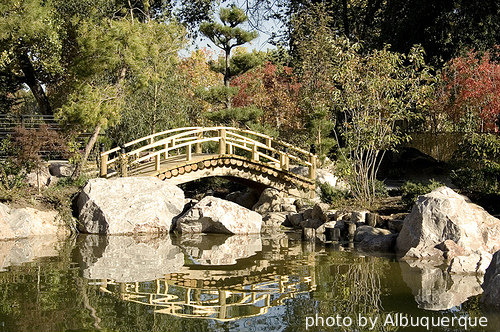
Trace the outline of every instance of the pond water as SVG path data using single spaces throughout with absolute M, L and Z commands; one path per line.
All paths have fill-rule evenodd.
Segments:
M 438 267 L 400 262 L 393 257 L 366 255 L 352 248 L 335 246 L 326 247 L 301 241 L 296 234 L 266 236 L 220 236 L 210 235 L 145 237 L 81 235 L 65 242 L 48 237 L 0 242 L 0 331 L 286 331 L 467 331 L 500 331 L 500 312 L 480 306 L 480 281 L 474 276 L 449 275 Z M 412 317 L 417 327 L 404 327 L 406 318 L 410 325 Z M 426 322 L 445 325 L 449 327 L 428 327 Z M 479 318 L 484 326 L 470 327 L 464 324 L 480 324 Z

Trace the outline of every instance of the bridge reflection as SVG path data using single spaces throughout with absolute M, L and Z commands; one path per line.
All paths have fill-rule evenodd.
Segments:
M 245 241 L 242 237 L 201 236 L 195 239 L 189 238 L 174 239 L 173 251 L 183 250 L 185 263 L 174 271 L 151 281 L 118 281 L 113 278 L 114 269 L 110 269 L 106 272 L 99 258 L 94 262 L 100 266 L 100 279 L 93 279 L 88 283 L 98 287 L 102 295 L 106 294 L 125 301 L 150 306 L 154 313 L 163 314 L 186 318 L 196 318 L 229 321 L 262 315 L 268 312 L 270 308 L 283 305 L 285 301 L 304 294 L 308 294 L 316 289 L 314 253 L 304 254 L 300 243 L 292 243 L 285 237 L 278 240 L 255 238 L 246 239 L 248 250 L 243 250 Z M 139 275 L 141 269 L 147 271 L 148 267 L 136 264 L 138 272 L 127 275 Z M 225 259 L 213 259 L 210 257 L 219 257 L 223 251 Z M 197 243 L 196 248 L 202 249 L 194 250 L 193 241 Z M 84 268 L 83 274 L 88 275 Z

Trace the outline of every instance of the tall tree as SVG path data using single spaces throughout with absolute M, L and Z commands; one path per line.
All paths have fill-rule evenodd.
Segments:
M 237 46 L 242 45 L 256 38 L 258 34 L 254 31 L 247 31 L 238 26 L 247 21 L 247 17 L 244 12 L 244 11 L 233 5 L 229 8 L 221 8 L 219 14 L 219 18 L 222 24 L 214 21 L 201 23 L 200 31 L 214 43 L 218 47 L 224 51 L 225 58 L 224 77 L 224 85 L 228 88 L 231 77 L 230 66 L 230 58 L 232 49 Z

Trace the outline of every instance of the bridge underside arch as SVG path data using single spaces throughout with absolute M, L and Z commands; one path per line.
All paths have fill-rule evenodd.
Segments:
M 187 161 L 180 165 L 159 171 L 154 175 L 159 178 L 175 185 L 186 183 L 205 178 L 216 177 L 236 178 L 255 183 L 267 187 L 271 187 L 295 196 L 305 197 L 311 195 L 314 191 L 314 181 L 299 175 L 294 174 L 268 163 L 256 161 L 250 161 L 242 157 L 231 155 L 220 155 L 218 156 L 211 156 L 204 159 L 191 162 Z

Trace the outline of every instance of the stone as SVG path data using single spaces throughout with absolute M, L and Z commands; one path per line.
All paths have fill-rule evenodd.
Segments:
M 172 220 L 183 211 L 185 201 L 183 191 L 177 187 L 154 177 L 125 177 L 123 178 L 110 179 L 98 178 L 89 180 L 81 192 L 77 202 L 79 214 L 79 228 L 82 233 L 105 234 L 163 233 L 171 231 L 173 224 Z
M 374 213 L 367 213 L 365 217 L 365 221 L 366 225 L 373 227 L 375 227 L 380 223 L 379 220 L 380 218 L 378 214 Z
M 247 234 L 260 233 L 262 225 L 262 216 L 258 213 L 245 208 L 233 202 L 210 196 L 206 196 L 197 204 L 180 217 L 177 222 L 176 231 L 183 233 L 210 233 L 233 234 Z
M 316 235 L 315 229 L 314 228 L 310 228 L 306 227 L 307 228 L 303 228 L 302 235 L 302 239 L 305 241 L 312 241 L 315 239 Z
M 282 224 L 284 223 L 287 218 L 287 213 L 283 212 L 270 212 L 266 214 L 262 217 L 263 224 L 262 222 L 262 227 L 275 229 L 279 229 Z
M 259 198 L 258 202 L 253 206 L 252 210 L 262 214 L 268 212 L 281 212 L 281 207 L 283 195 L 279 190 L 272 188 L 266 188 L 262 193 Z
M 351 213 L 351 216 L 350 221 L 354 223 L 365 223 L 365 219 L 367 212 L 368 211 L 355 211 Z
M 314 206 L 311 213 L 311 217 L 312 219 L 316 219 L 321 221 L 324 222 L 328 221 L 328 217 L 327 213 L 330 207 L 330 205 L 325 203 L 318 203 L 314 205 Z
M 281 206 L 280 211 L 285 212 L 289 212 L 296 213 L 297 211 L 297 209 L 295 205 L 291 204 L 281 204 Z
M 298 228 L 299 228 L 303 220 L 303 214 L 299 213 L 292 213 L 294 214 L 290 214 L 287 216 L 287 220 L 290 222 L 291 226 L 291 227 Z
M 70 164 L 69 162 L 62 161 L 59 161 L 55 162 L 49 162 L 49 166 L 48 169 L 50 173 L 50 175 L 54 176 L 58 178 L 63 177 L 68 177 L 72 176 L 76 166 L 74 164 Z
M 12 208 L 0 202 L 0 240 L 25 238 L 40 235 L 53 235 L 63 237 L 70 235 L 70 229 L 60 217 L 58 211 L 52 210 L 44 211 L 29 207 L 23 208 Z
M 301 211 L 308 208 L 312 205 L 311 202 L 308 201 L 304 199 L 297 199 L 294 201 L 294 205 L 297 207 L 297 211 Z
M 452 240 L 459 246 L 465 249 L 470 253 L 479 252 L 487 252 L 492 253 L 500 249 L 500 220 L 490 215 L 482 208 L 472 203 L 466 198 L 458 194 L 448 187 L 440 187 L 428 194 L 419 197 L 410 214 L 406 217 L 397 240 L 397 251 L 402 257 L 411 259 L 420 258 L 434 259 L 443 257 L 443 252 L 435 247 L 446 240 Z
M 337 222 L 333 221 L 334 222 L 330 222 L 324 223 L 317 228 L 316 227 L 316 232 L 317 234 L 321 234 L 325 233 L 327 228 L 335 228 Z
M 392 218 L 387 220 L 387 228 L 392 231 L 396 233 L 399 233 L 403 227 L 404 220 L 396 219 L 392 219 Z
M 450 274 L 445 270 L 438 266 L 420 261 L 413 261 L 409 262 L 401 261 L 400 265 L 402 276 L 404 281 L 412 291 L 419 308 L 427 310 L 432 310 L 436 311 L 443 310 L 447 310 L 460 305 L 468 299 L 481 293 L 480 279 L 473 275 Z
M 350 241 L 354 240 L 357 229 L 357 227 L 355 223 L 349 222 L 345 222 L 345 228 L 347 232 L 347 236 L 349 241 Z
M 253 190 L 249 189 L 250 190 L 232 192 L 225 197 L 226 200 L 234 202 L 248 209 L 252 209 L 252 208 L 258 201 L 259 200 L 259 196 L 257 192 Z
M 149 281 L 161 278 L 167 274 L 179 272 L 184 264 L 184 255 L 179 247 L 173 244 L 169 235 L 155 236 L 150 235 L 122 236 L 116 235 L 112 236 L 84 235 L 78 237 L 79 244 L 76 258 L 85 279 L 111 279 L 117 282 L 134 282 Z
M 26 183 L 30 186 L 35 188 L 39 188 L 41 189 L 45 188 L 50 185 L 50 180 L 51 176 L 47 168 L 48 167 L 41 166 L 40 170 L 33 171 L 29 173 L 25 176 Z
M 448 260 L 450 260 L 458 256 L 463 256 L 467 254 L 467 251 L 463 248 L 459 246 L 452 240 L 447 240 L 443 242 L 437 245 L 438 246 L 435 247 L 443 252 L 443 257 Z
M 237 260 L 250 257 L 262 251 L 262 240 L 260 234 L 240 235 L 236 235 L 228 236 L 224 235 L 198 234 L 183 234 L 179 240 L 179 245 L 182 250 L 195 260 L 198 265 L 232 265 L 237 264 Z
M 311 208 L 309 209 L 307 209 L 302 213 L 303 217 L 304 220 L 308 219 L 312 219 L 312 215 L 313 209 Z
M 372 227 L 370 226 L 365 225 L 363 226 L 357 227 L 354 238 L 355 243 L 356 242 L 361 242 L 365 240 L 366 239 L 382 235 L 388 235 L 393 234 L 388 230 Z
M 382 235 L 370 236 L 366 237 L 359 243 L 357 247 L 363 251 L 380 252 L 384 252 L 384 253 L 393 251 L 396 243 L 397 234 L 388 234 L 386 235 Z
M 463 274 L 477 274 L 484 274 L 488 265 L 492 258 L 491 254 L 485 252 L 483 253 L 474 253 L 467 255 L 461 256 L 457 256 L 452 259 L 448 268 L 448 273 Z
M 500 251 L 497 251 L 493 256 L 492 260 L 487 269 L 484 278 L 484 282 L 482 285 L 484 292 L 481 299 L 481 302 L 487 305 L 500 307 Z
M 324 224 L 324 222 L 318 219 L 309 219 L 302 221 L 301 226 L 303 228 L 311 228 L 316 229 L 322 225 Z

